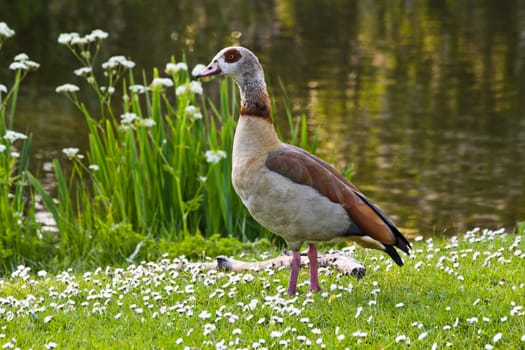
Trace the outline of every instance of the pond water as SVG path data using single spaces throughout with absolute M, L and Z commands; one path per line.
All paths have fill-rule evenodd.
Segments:
M 0 2 L 0 21 L 4 21 L 18 33 L 5 44 L 0 55 L 0 83 L 12 82 L 7 66 L 16 53 L 25 52 L 42 66 L 24 81 L 16 122 L 17 131 L 33 132 L 35 158 L 39 168 L 45 168 L 51 158 L 59 156 L 63 147 L 86 147 L 86 127 L 83 119 L 66 98 L 55 94 L 55 86 L 68 82 L 86 87 L 71 71 L 79 66 L 67 49 L 56 42 L 60 32 L 76 31 L 83 34 L 100 27 L 111 35 L 101 51 L 101 59 L 118 54 L 129 56 L 142 68 L 163 67 L 173 54 L 179 60 L 184 52 L 191 67 L 198 63 L 207 63 L 220 48 L 232 44 L 241 44 L 255 51 L 264 66 L 271 91 L 278 100 L 282 97 L 281 81 L 295 115 L 307 115 L 312 133 L 319 131 L 319 153 L 340 168 L 354 167 L 353 182 L 388 213 L 406 231 L 416 234 L 457 234 L 475 226 L 513 228 L 517 220 L 525 220 L 525 1 L 345 1 L 341 0 L 221 1 L 190 0 L 168 1 L 92 1 L 86 2 L 25 0 Z M 205 84 L 208 94 L 216 94 L 217 81 Z M 285 124 L 285 115 L 277 110 L 276 123 Z

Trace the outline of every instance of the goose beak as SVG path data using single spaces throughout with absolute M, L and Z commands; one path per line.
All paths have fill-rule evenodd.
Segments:
M 200 78 L 218 75 L 222 73 L 222 71 L 219 66 L 217 61 L 216 60 L 212 62 L 205 68 L 199 73 L 194 77 L 199 78 Z

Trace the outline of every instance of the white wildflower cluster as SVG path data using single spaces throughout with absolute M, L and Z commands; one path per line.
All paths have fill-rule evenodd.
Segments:
M 156 125 L 156 121 L 151 118 L 144 118 L 139 121 L 139 126 L 145 127 L 146 128 L 150 128 Z
M 9 69 L 13 70 L 17 70 L 30 71 L 38 69 L 41 66 L 37 62 L 30 60 L 27 54 L 23 53 L 20 53 L 14 57 L 14 61 L 10 64 Z
M 1 84 L 0 85 L 0 93 L 7 93 L 8 91 L 7 87 L 5 85 Z
M 85 77 L 90 76 L 92 73 L 92 68 L 90 67 L 81 67 L 81 68 L 74 70 L 74 74 L 78 76 Z
M 73 84 L 67 83 L 62 85 L 61 85 L 56 88 L 56 92 L 59 93 L 74 93 L 79 91 L 79 87 Z
M 83 155 L 79 153 L 79 149 L 78 148 L 70 147 L 68 148 L 66 148 L 62 149 L 62 151 L 70 160 L 77 159 L 83 159 L 84 157 Z
M 128 112 L 124 113 L 120 116 L 121 120 L 121 129 L 125 130 L 132 129 L 136 126 L 144 127 L 146 128 L 150 128 L 156 125 L 156 121 L 151 118 L 142 118 L 138 115 L 135 113 L 131 112 Z
M 15 31 L 9 28 L 9 26 L 4 22 L 0 22 L 0 43 L 3 39 L 4 38 L 9 38 L 15 35 Z
M 24 140 L 28 138 L 28 136 L 22 133 L 17 132 L 12 130 L 6 130 L 3 139 L 7 141 L 12 144 L 13 143 L 18 140 Z M 18 158 L 20 157 L 20 153 L 16 151 L 11 151 L 9 155 L 14 158 Z M 5 152 L 8 148 L 5 144 L 0 144 L 0 153 L 1 153 Z
M 218 163 L 221 160 L 226 158 L 227 156 L 226 152 L 222 150 L 209 150 L 205 152 L 206 161 L 209 163 L 214 164 Z
M 188 117 L 192 120 L 198 120 L 203 118 L 202 114 L 196 106 L 192 105 L 188 105 L 185 109 L 185 112 Z
M 61 33 L 58 38 L 58 43 L 69 46 L 77 45 L 81 46 L 101 41 L 105 39 L 109 36 L 108 33 L 99 29 L 95 29 L 90 33 L 81 37 L 78 32 L 65 33 Z
M 122 125 L 123 124 L 131 124 L 136 120 L 140 119 L 140 118 L 137 114 L 130 112 L 126 112 L 120 116 Z
M 121 67 L 125 69 L 131 69 L 135 67 L 135 62 L 132 61 L 121 55 L 117 55 L 119 56 L 114 56 L 110 57 L 107 61 L 102 64 L 102 68 L 107 71 L 115 70 L 116 69 Z
M 108 80 L 107 87 L 97 83 L 94 73 L 94 62 L 100 48 L 100 42 L 108 37 L 108 33 L 96 28 L 89 34 L 82 36 L 75 32 L 69 33 L 63 33 L 59 35 L 58 40 L 59 43 L 67 46 L 79 60 L 83 63 L 83 66 L 73 71 L 75 75 L 85 78 L 89 84 L 99 92 L 103 94 L 102 101 L 108 101 L 110 96 L 115 92 L 115 84 L 127 70 L 134 68 L 136 64 L 131 60 L 121 55 L 111 57 L 101 65 Z M 56 92 L 71 93 L 79 91 L 70 84 L 66 84 L 58 88 Z M 76 102 L 76 97 L 68 96 Z
M 28 138 L 28 136 L 22 133 L 11 130 L 6 130 L 4 135 L 4 139 L 12 143 L 18 140 L 24 140 Z
M 179 96 L 186 94 L 189 92 L 193 92 L 191 93 L 196 94 L 202 95 L 203 91 L 202 84 L 198 81 L 192 81 L 188 83 L 183 85 L 179 85 L 176 89 L 176 95 Z
M 112 86 L 107 86 L 109 87 L 103 86 L 100 87 L 101 92 L 106 93 L 111 95 L 112 94 L 115 92 L 115 88 Z
M 138 84 L 133 85 L 129 86 L 129 90 L 133 93 L 138 94 L 143 94 L 147 92 L 148 90 L 148 88 L 146 86 Z
M 181 71 L 186 71 L 189 69 L 188 68 L 187 64 L 183 62 L 178 62 L 180 63 L 167 63 L 165 69 L 165 73 L 168 74 L 173 75 Z
M 158 78 L 154 78 L 150 85 L 150 88 L 153 89 L 158 89 L 164 87 L 172 87 L 174 84 L 172 79 L 170 78 L 164 78 L 156 77 Z

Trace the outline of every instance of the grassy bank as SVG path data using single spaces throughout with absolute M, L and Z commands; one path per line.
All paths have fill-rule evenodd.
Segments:
M 309 294 L 307 283 L 300 284 L 298 297 L 286 296 L 288 270 L 239 273 L 175 269 L 178 259 L 166 259 L 122 268 L 101 267 L 91 272 L 79 274 L 71 270 L 54 275 L 41 271 L 30 271 L 21 267 L 2 283 L 0 291 L 0 345 L 24 349 L 61 348 L 148 349 L 197 348 L 209 349 L 314 348 L 404 348 L 409 345 L 415 349 L 445 348 L 466 349 L 519 348 L 525 346 L 525 284 L 523 272 L 525 258 L 524 235 L 474 230 L 463 237 L 444 240 L 420 239 L 415 242 L 413 255 L 401 269 L 380 253 L 361 249 L 347 250 L 367 266 L 367 274 L 362 281 L 327 270 L 322 271 L 323 293 Z M 275 251 L 265 254 L 251 250 L 241 259 L 259 259 L 279 254 Z M 307 281 L 307 270 L 301 270 L 300 281 Z

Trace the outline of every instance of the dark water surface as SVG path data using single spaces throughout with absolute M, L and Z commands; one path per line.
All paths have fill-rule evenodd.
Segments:
M 101 54 L 101 63 L 111 55 L 123 54 L 134 60 L 140 69 L 163 68 L 173 54 L 179 60 L 185 51 L 190 66 L 208 62 L 222 46 L 239 43 L 252 49 L 263 63 L 271 90 L 278 99 L 282 96 L 281 80 L 296 115 L 307 114 L 312 132 L 319 128 L 320 154 L 342 168 L 354 164 L 353 183 L 381 206 L 407 231 L 419 234 L 443 233 L 454 234 L 476 226 L 513 228 L 517 220 L 525 220 L 525 1 L 312 1 L 195 1 L 57 1 L 21 0 L 0 2 L 0 18 L 18 33 L 6 42 L 0 54 L 0 82 L 9 86 L 13 78 L 7 67 L 15 53 L 25 52 L 42 66 L 24 82 L 17 117 L 17 130 L 33 132 L 36 163 L 42 168 L 66 146 L 86 147 L 86 126 L 82 117 L 66 98 L 55 94 L 55 86 L 71 82 L 88 91 L 86 84 L 71 71 L 79 66 L 67 49 L 56 42 L 59 33 L 75 31 L 84 34 L 98 27 L 110 33 Z M 204 85 L 209 94 L 216 94 L 217 82 Z M 278 111 L 276 123 L 284 124 L 286 116 Z

